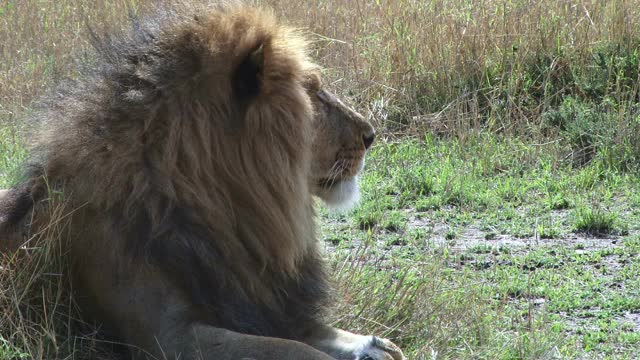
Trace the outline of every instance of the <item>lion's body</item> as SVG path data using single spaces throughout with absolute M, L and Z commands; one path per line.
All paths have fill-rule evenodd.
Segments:
M 331 103 L 313 95 L 321 92 L 316 67 L 306 57 L 305 43 L 295 31 L 279 25 L 271 15 L 249 8 L 235 6 L 165 11 L 124 38 L 96 40 L 100 66 L 79 81 L 61 86 L 39 114 L 27 179 L 13 189 L 0 209 L 1 229 L 10 229 L 29 211 L 44 224 L 49 191 L 62 192 L 72 215 L 64 241 L 68 246 L 77 299 L 86 317 L 104 324 L 108 333 L 155 356 L 220 359 L 250 357 L 265 359 L 329 359 L 324 354 L 302 343 L 313 345 L 335 357 L 353 358 L 363 345 L 382 350 L 367 338 L 328 328 L 320 322 L 328 294 L 326 277 L 315 239 L 312 193 L 322 196 L 344 175 L 346 184 L 354 179 L 373 134 L 369 125 L 339 102 Z M 317 114 L 323 111 L 325 117 L 334 110 L 352 122 L 334 128 Z M 320 147 L 332 161 L 323 168 L 311 165 Z M 345 152 L 349 155 L 339 161 L 333 156 Z M 333 151 L 328 144 L 341 144 Z M 344 138 L 327 138 L 338 133 Z

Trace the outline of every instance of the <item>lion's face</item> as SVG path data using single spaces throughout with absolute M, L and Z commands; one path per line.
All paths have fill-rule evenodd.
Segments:
M 347 106 L 332 93 L 318 86 L 317 88 L 311 87 L 310 93 L 315 112 L 314 125 L 314 140 L 312 150 L 312 163 L 311 168 L 313 192 L 331 207 L 345 208 L 354 204 L 358 200 L 359 189 L 357 181 L 359 174 L 364 167 L 364 160 L 366 152 L 373 142 L 375 135 L 373 127 L 359 113 Z

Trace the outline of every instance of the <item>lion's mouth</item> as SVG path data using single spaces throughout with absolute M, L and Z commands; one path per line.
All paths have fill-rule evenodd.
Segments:
M 317 181 L 317 185 L 321 188 L 327 190 L 329 190 L 343 181 L 351 179 L 353 177 L 350 177 L 346 178 L 322 178 Z
M 364 167 L 364 163 L 363 159 L 339 159 L 333 165 L 327 176 L 321 178 L 317 181 L 317 185 L 323 189 L 328 190 L 346 181 L 351 181 L 358 176 Z
M 315 181 L 316 189 L 315 194 L 321 198 L 330 206 L 336 208 L 348 208 L 357 202 L 359 195 L 358 176 L 364 167 L 364 162 L 361 158 L 359 161 L 337 161 L 332 170 L 328 172 L 328 176 L 322 177 Z

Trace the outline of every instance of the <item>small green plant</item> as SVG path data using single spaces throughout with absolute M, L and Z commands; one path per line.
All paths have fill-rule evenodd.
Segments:
M 431 211 L 440 209 L 442 205 L 442 200 L 439 195 L 429 196 L 429 197 L 417 200 L 415 204 L 416 211 L 423 212 Z
M 25 359 L 30 358 L 30 355 L 13 346 L 6 340 L 0 337 L 0 359 Z
M 472 246 L 467 250 L 471 253 L 476 254 L 487 254 L 491 253 L 494 248 L 490 245 L 486 244 L 477 244 Z
M 373 229 L 380 221 L 382 217 L 381 213 L 377 211 L 370 211 L 366 212 L 359 212 L 356 216 L 356 223 L 357 227 L 361 230 L 367 231 Z
M 3 126 L 1 122 L 2 120 L 0 116 L 0 188 L 6 188 L 14 184 L 20 175 L 19 171 L 19 167 L 26 154 L 26 150 L 17 135 L 16 136 L 17 131 L 8 127 Z M 0 107 L 0 113 L 2 110 L 0 105 Z
M 494 232 L 490 231 L 490 232 L 485 233 L 484 238 L 486 240 L 495 240 L 497 238 L 497 234 Z
M 571 208 L 572 206 L 571 202 L 563 195 L 559 194 L 556 194 L 550 198 L 549 201 L 549 205 L 552 210 L 565 210 Z
M 457 234 L 454 229 L 449 228 L 445 234 L 445 236 L 444 236 L 446 240 L 453 240 L 457 238 Z
M 618 215 L 614 212 L 608 211 L 598 207 L 594 208 L 587 208 L 583 207 L 576 210 L 575 217 L 575 223 L 574 227 L 575 231 L 597 236 L 600 235 L 623 235 L 628 232 L 627 227 L 619 222 Z
M 432 175 L 428 172 L 426 167 L 422 166 L 414 166 L 405 171 L 398 174 L 397 182 L 397 186 L 400 192 L 408 192 L 414 199 L 431 195 L 434 191 L 434 180 Z
M 559 229 L 551 224 L 539 224 L 536 229 L 536 233 L 540 239 L 554 239 L 559 238 L 561 234 L 560 233 Z
M 386 213 L 383 220 L 382 224 L 382 228 L 388 231 L 393 232 L 397 232 L 403 230 L 406 225 L 406 217 L 402 212 L 398 211 L 391 211 Z

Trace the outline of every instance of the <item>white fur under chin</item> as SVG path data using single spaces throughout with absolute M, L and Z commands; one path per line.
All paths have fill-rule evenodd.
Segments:
M 333 210 L 344 211 L 353 207 L 359 201 L 359 194 L 358 175 L 350 179 L 341 181 L 335 184 L 329 189 L 325 190 L 321 197 L 323 201 L 327 204 L 327 206 Z

